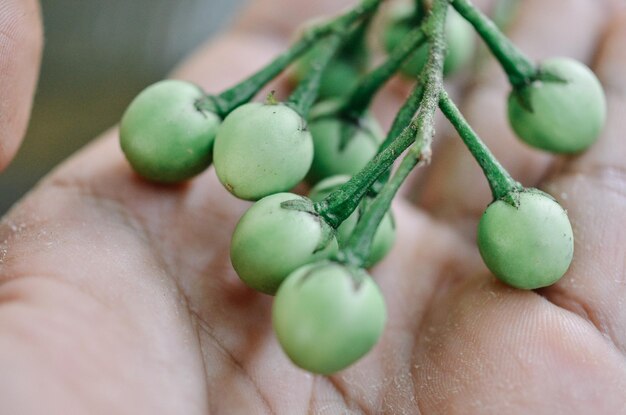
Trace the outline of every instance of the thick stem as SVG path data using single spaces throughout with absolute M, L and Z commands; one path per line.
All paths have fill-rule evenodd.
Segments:
M 364 77 L 342 106 L 340 112 L 352 118 L 358 119 L 366 111 L 375 95 L 384 85 L 398 70 L 402 65 L 424 42 L 424 35 L 420 27 L 414 29 L 404 37 L 400 45 L 394 49 L 386 61 L 379 66 Z
M 492 21 L 478 9 L 468 0 L 451 0 L 451 4 L 459 13 L 464 18 L 473 25 L 475 29 L 487 45 L 493 54 L 500 63 L 506 73 L 513 88 L 518 89 L 534 81 L 538 74 L 537 68 L 532 61 L 503 34 L 493 21 Z
M 252 99 L 265 85 L 281 73 L 285 68 L 311 48 L 318 40 L 331 34 L 344 32 L 356 22 L 375 12 L 383 0 L 363 0 L 357 7 L 325 24 L 313 28 L 308 31 L 295 43 L 288 49 L 260 70 L 236 85 L 224 91 L 217 96 L 208 97 L 197 105 L 214 111 L 223 118 L 236 108 Z
M 414 142 L 420 143 L 417 149 L 421 157 L 430 158 L 430 146 L 434 132 L 434 114 L 436 110 L 443 81 L 443 63 L 445 55 L 444 26 L 448 2 L 444 0 L 436 0 L 432 12 L 428 17 L 424 26 L 424 30 L 429 39 L 429 57 L 423 75 L 425 80 L 424 87 L 424 94 L 419 113 L 397 138 L 390 143 L 383 151 L 379 153 L 358 173 L 345 184 L 322 201 L 315 204 L 317 212 L 332 226 L 336 228 L 358 207 L 360 201 L 379 177 L 390 169 L 396 159 Z
M 397 172 L 383 188 L 379 194 L 361 217 L 351 237 L 343 250 L 343 260 L 355 266 L 363 266 L 367 261 L 376 231 L 389 208 L 392 200 L 400 186 L 415 166 L 421 162 L 428 162 L 430 158 L 432 140 L 434 136 L 434 117 L 443 88 L 443 66 L 446 49 L 444 34 L 445 20 L 448 7 L 448 0 L 435 0 L 431 12 L 425 23 L 424 30 L 429 40 L 429 54 L 423 76 L 425 77 L 424 94 L 417 117 L 412 121 L 411 125 L 415 132 L 415 142 L 399 167 Z
M 420 107 L 424 94 L 424 88 L 420 80 L 418 81 L 414 87 L 411 93 L 396 115 L 388 133 L 385 139 L 380 146 L 378 152 L 384 151 L 402 132 L 411 122 Z
M 420 80 L 415 86 L 409 97 L 404 103 L 398 112 L 386 137 L 379 147 L 378 151 L 379 153 L 383 151 L 392 143 L 395 138 L 399 136 L 402 132 L 411 122 L 419 108 L 423 98 L 424 90 Z M 378 178 L 371 188 L 371 194 L 375 196 L 389 179 L 392 170 L 387 170 L 385 173 L 378 177 Z
M 318 51 L 311 63 L 310 67 L 305 76 L 291 95 L 287 101 L 286 104 L 292 108 L 306 119 L 310 110 L 314 103 L 318 95 L 322 74 L 327 67 L 341 45 L 341 36 L 335 34 L 326 39 L 326 41 L 321 42 L 317 45 Z
M 350 180 L 334 191 L 325 199 L 315 204 L 315 209 L 332 227 L 337 228 L 358 206 L 361 200 L 367 193 L 369 189 L 376 181 L 378 177 L 390 169 L 394 162 L 410 145 L 414 143 L 416 130 L 414 125 L 410 124 L 383 152 L 377 154 L 360 172 L 353 176 Z
M 448 7 L 448 0 L 435 0 L 431 13 L 425 23 L 424 30 L 429 39 L 429 56 L 423 73 L 424 81 L 424 93 L 420 107 L 419 113 L 413 122 L 416 126 L 416 140 L 419 144 L 420 148 L 418 148 L 420 154 L 427 162 L 430 160 L 432 140 L 435 134 L 434 119 L 441 91 L 443 90 L 443 68 L 446 51 L 445 32 L 445 23 Z
M 467 147 L 482 169 L 489 183 L 494 199 L 498 200 L 513 201 L 511 195 L 523 190 L 523 187 L 511 177 L 509 173 L 505 170 L 464 118 L 459 110 L 444 90 L 441 95 L 439 105 L 442 111 L 457 131 Z
M 380 224 L 390 207 L 393 199 L 402 184 L 421 159 L 421 155 L 417 149 L 419 145 L 415 143 L 404 158 L 390 181 L 386 184 L 361 217 L 353 233 L 347 243 L 346 248 L 342 250 L 342 255 L 341 260 L 350 265 L 361 267 L 367 262 L 373 239 Z
M 423 94 L 423 88 L 418 83 L 410 96 L 400 109 L 385 140 L 381 145 L 376 156 L 359 172 L 325 199 L 316 205 L 316 209 L 332 226 L 337 227 L 357 208 L 362 198 L 369 192 L 370 187 L 377 191 L 388 180 L 390 170 L 394 162 L 411 144 L 414 140 L 414 130 L 410 125 L 414 115 L 419 107 Z

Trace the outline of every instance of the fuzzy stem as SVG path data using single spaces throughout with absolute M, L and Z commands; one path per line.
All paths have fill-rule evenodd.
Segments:
M 474 26 L 475 29 L 487 45 L 493 54 L 500 63 L 507 75 L 510 83 L 514 89 L 518 89 L 533 82 L 536 78 L 538 74 L 537 68 L 531 60 L 503 34 L 493 21 L 492 21 L 478 9 L 468 0 L 451 0 L 451 3 L 461 16 Z
M 465 144 L 482 169 L 489 183 L 494 199 L 495 200 L 501 200 L 510 201 L 512 194 L 523 190 L 522 186 L 512 178 L 508 172 L 502 166 L 464 118 L 460 111 L 444 90 L 439 101 L 439 106 L 444 114 L 457 131 Z
M 223 118 L 239 106 L 247 102 L 253 97 L 269 82 L 277 76 L 289 65 L 306 52 L 320 39 L 334 33 L 343 33 L 356 22 L 374 13 L 378 8 L 382 0 L 363 0 L 359 5 L 342 15 L 326 23 L 308 30 L 302 37 L 287 50 L 278 56 L 270 63 L 246 79 L 216 96 L 209 96 L 197 104 L 200 108 L 208 109 L 215 112 Z
M 341 45 L 341 37 L 337 34 L 329 37 L 325 42 L 321 42 L 318 46 L 319 52 L 312 61 L 310 67 L 305 76 L 286 102 L 286 104 L 299 113 L 302 117 L 306 119 L 310 110 L 314 103 L 318 95 L 322 75 L 325 69 L 326 69 Z
M 393 141 L 395 137 L 399 136 L 406 127 L 410 124 L 418 110 L 422 101 L 424 94 L 424 88 L 421 82 L 419 80 L 414 87 L 411 93 L 396 115 L 388 133 L 385 139 L 380 146 L 378 152 L 384 151 Z
M 352 235 L 343 250 L 343 260 L 355 266 L 363 266 L 367 261 L 376 231 L 389 208 L 392 200 L 400 186 L 414 167 L 421 162 L 426 162 L 430 160 L 432 140 L 434 136 L 434 117 L 443 88 L 443 67 L 446 49 L 444 34 L 445 22 L 448 6 L 448 0 L 435 0 L 430 14 L 425 21 L 424 30 L 429 40 L 429 55 L 423 75 L 425 79 L 424 84 L 424 93 L 418 114 L 411 123 L 414 133 L 414 143 L 409 152 L 402 162 L 397 173 L 383 188 L 379 194 L 360 219 Z
M 424 93 L 420 107 L 420 110 L 414 122 L 416 126 L 416 142 L 420 144 L 418 149 L 421 157 L 430 162 L 432 141 L 435 134 L 434 118 L 440 95 L 443 90 L 443 69 L 446 52 L 445 29 L 445 23 L 449 2 L 446 0 L 435 0 L 430 14 L 425 23 L 424 30 L 429 39 L 429 53 L 427 62 L 424 71 Z
M 390 142 L 384 150 L 380 152 L 358 173 L 347 182 L 322 201 L 315 204 L 316 211 L 332 226 L 336 228 L 357 208 L 361 200 L 379 177 L 390 169 L 394 161 L 414 142 L 420 143 L 417 149 L 422 157 L 426 152 L 428 158 L 430 154 L 430 145 L 434 131 L 434 116 L 443 82 L 443 64 L 445 53 L 444 28 L 448 2 L 444 0 L 437 0 L 432 12 L 427 18 L 424 28 L 429 40 L 429 58 L 424 71 L 424 94 L 419 113 L 395 140 Z M 420 92 L 416 91 L 415 96 L 419 96 Z
M 322 201 L 315 203 L 315 209 L 333 228 L 337 228 L 342 222 L 350 216 L 358 206 L 361 200 L 367 193 L 370 187 L 375 183 L 379 176 L 388 171 L 392 166 L 394 162 L 415 140 L 415 126 L 411 123 L 385 150 L 377 154 L 364 168 Z
M 361 267 L 367 262 L 373 239 L 380 224 L 390 207 L 393 199 L 402 184 L 421 159 L 421 155 L 417 149 L 420 146 L 416 142 L 409 150 L 398 167 L 394 175 L 382 189 L 360 218 L 354 231 L 347 243 L 346 248 L 342 250 L 340 260 L 350 265 Z
M 422 83 L 418 81 L 409 97 L 404 103 L 398 112 L 387 135 L 385 140 L 381 144 L 378 150 L 379 153 L 383 151 L 392 143 L 395 138 L 399 136 L 402 132 L 411 122 L 419 108 L 423 98 L 424 90 Z M 370 190 L 371 195 L 374 196 L 380 191 L 389 178 L 391 173 L 390 169 L 380 176 L 372 186 Z

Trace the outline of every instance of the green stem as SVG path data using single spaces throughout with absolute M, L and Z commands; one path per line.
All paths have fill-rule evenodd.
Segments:
M 450 0 L 453 7 L 469 22 L 473 25 L 475 29 L 487 45 L 493 54 L 500 63 L 506 73 L 513 88 L 518 89 L 533 82 L 536 78 L 538 74 L 537 68 L 531 60 L 503 34 L 493 21 L 492 21 L 478 9 L 468 0 Z
M 375 95 L 382 87 L 398 70 L 402 65 L 424 42 L 424 36 L 421 28 L 415 28 L 404 37 L 400 45 L 394 49 L 386 61 L 365 76 L 358 85 L 341 106 L 340 112 L 354 119 L 360 118 L 369 106 Z
M 413 145 L 401 163 L 396 174 L 392 178 L 383 188 L 379 194 L 361 217 L 352 235 L 343 249 L 343 260 L 355 266 L 363 266 L 370 253 L 372 241 L 380 223 L 389 209 L 392 200 L 400 186 L 415 166 L 421 162 L 426 162 L 430 160 L 432 140 L 434 136 L 434 118 L 440 97 L 443 92 L 443 67 L 446 49 L 444 34 L 445 22 L 448 6 L 448 0 L 435 0 L 431 12 L 424 25 L 424 30 L 429 40 L 429 54 L 424 73 L 424 93 L 418 114 L 410 124 L 415 133 Z
M 436 0 L 432 13 L 428 16 L 424 26 L 424 30 L 429 39 L 429 58 L 424 70 L 424 94 L 418 116 L 413 119 L 407 128 L 382 151 L 377 154 L 364 168 L 347 182 L 322 201 L 315 204 L 316 211 L 332 226 L 336 228 L 357 208 L 361 200 L 379 177 L 390 169 L 396 159 L 414 142 L 420 143 L 417 149 L 422 158 L 425 154 L 430 158 L 430 146 L 434 132 L 434 114 L 436 110 L 443 81 L 443 64 L 445 52 L 444 29 L 448 0 Z
M 489 183 L 494 199 L 499 200 L 511 201 L 511 196 L 524 188 L 511 177 L 494 156 L 465 119 L 457 107 L 445 91 L 442 93 L 439 105 L 442 111 L 459 134 L 467 147 L 482 169 Z
M 378 152 L 384 151 L 393 141 L 396 137 L 400 135 L 405 128 L 410 124 L 418 110 L 422 101 L 424 94 L 424 88 L 420 80 L 418 81 L 412 91 L 408 98 L 401 107 L 396 115 L 388 133 L 385 139 L 380 146 Z
M 342 252 L 340 260 L 350 265 L 361 267 L 367 262 L 373 239 L 380 224 L 390 207 L 393 199 L 402 184 L 421 159 L 421 155 L 417 149 L 420 146 L 416 143 L 410 149 L 400 164 L 397 170 L 391 179 L 383 188 L 366 210 L 360 218 L 354 231 Z
M 385 150 L 379 153 L 358 173 L 323 200 L 319 202 L 315 203 L 315 209 L 326 221 L 332 227 L 337 228 L 346 219 L 351 215 L 358 206 L 361 200 L 367 193 L 370 187 L 375 183 L 379 176 L 388 171 L 392 166 L 394 162 L 409 146 L 415 142 L 415 126 L 411 123 Z
M 310 68 L 297 87 L 286 102 L 286 104 L 298 112 L 305 120 L 318 95 L 322 75 L 325 69 L 326 69 L 341 45 L 342 37 L 337 34 L 331 36 L 324 42 L 318 43 L 319 52 L 315 56 L 311 63 Z
M 358 21 L 374 13 L 378 8 L 382 0 L 363 0 L 358 6 L 342 15 L 326 23 L 308 30 L 302 37 L 287 50 L 278 56 L 271 62 L 245 80 L 215 96 L 210 96 L 198 103 L 199 107 L 208 109 L 215 112 L 223 118 L 239 106 L 249 101 L 269 82 L 277 76 L 289 65 L 310 49 L 318 40 L 331 34 L 344 32 Z
M 398 112 L 385 139 L 381 144 L 378 150 L 379 153 L 383 151 L 392 143 L 395 138 L 399 136 L 402 132 L 410 123 L 418 110 L 423 98 L 424 90 L 422 83 L 419 80 L 409 97 L 404 103 Z M 380 176 L 372 186 L 370 190 L 372 195 L 375 196 L 389 179 L 392 170 L 388 170 Z
M 440 95 L 443 90 L 443 69 L 446 52 L 445 29 L 445 23 L 449 2 L 446 0 L 435 0 L 431 13 L 425 23 L 424 30 L 429 39 L 429 53 L 427 62 L 423 72 L 424 82 L 424 93 L 420 107 L 420 110 L 416 118 L 413 122 L 416 127 L 416 140 L 419 144 L 420 148 L 418 148 L 420 155 L 428 161 L 430 160 L 432 140 L 435 134 L 434 118 Z

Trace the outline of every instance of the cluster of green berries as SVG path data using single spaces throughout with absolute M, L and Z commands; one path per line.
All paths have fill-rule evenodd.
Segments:
M 230 253 L 232 265 L 243 282 L 257 291 L 275 296 L 272 321 L 279 343 L 294 363 L 311 372 L 329 374 L 345 368 L 366 354 L 382 335 L 386 317 L 384 299 L 374 280 L 364 271 L 382 260 L 393 247 L 397 227 L 391 211 L 387 211 L 372 237 L 369 251 L 360 264 L 345 262 L 341 254 L 353 241 L 356 227 L 371 201 L 367 190 L 341 223 L 332 225 L 320 205 L 350 182 L 352 177 L 368 169 L 385 139 L 381 128 L 371 114 L 365 111 L 353 116 L 345 116 L 344 99 L 360 87 L 358 80 L 363 77 L 366 48 L 342 46 L 320 74 L 316 92 L 325 99 L 304 114 L 291 102 L 276 102 L 272 96 L 264 103 L 243 103 L 223 114 L 212 103 L 212 97 L 188 82 L 173 80 L 160 81 L 141 92 L 129 106 L 120 123 L 121 148 L 135 171 L 150 181 L 167 184 L 189 180 L 213 164 L 221 184 L 236 197 L 255 202 L 241 218 L 233 234 Z M 572 259 L 574 247 L 573 232 L 565 210 L 550 196 L 538 190 L 515 188 L 504 198 L 496 199 L 487 209 L 479 222 L 477 244 L 486 265 L 501 281 L 520 289 L 534 289 L 553 284 L 565 274 Z M 568 58 L 548 59 L 539 65 L 533 80 L 512 90 L 508 103 L 508 114 L 511 126 L 520 139 L 534 147 L 556 153 L 577 153 L 589 147 L 598 137 L 605 122 L 606 108 L 603 90 L 595 75 L 584 65 Z M 473 27 L 450 6 L 444 30 L 447 47 L 443 72 L 449 75 L 467 65 L 474 55 L 475 40 Z M 389 9 L 382 39 L 388 53 L 399 47 L 409 32 L 429 18 L 427 8 L 413 4 Z M 419 78 L 428 62 L 428 43 L 417 48 L 398 68 L 406 77 Z M 312 49 L 301 58 L 293 72 L 296 81 L 305 82 L 308 72 L 317 70 L 317 48 Z M 289 192 L 304 179 L 314 186 L 307 197 Z M 358 32 L 357 45 L 365 45 L 362 31 Z

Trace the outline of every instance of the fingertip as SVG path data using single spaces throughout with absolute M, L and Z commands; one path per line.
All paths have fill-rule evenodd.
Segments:
M 6 167 L 15 155 L 26 131 L 39 71 L 43 41 L 43 32 L 40 7 L 37 0 L 5 0 L 0 3 L 0 172 Z

